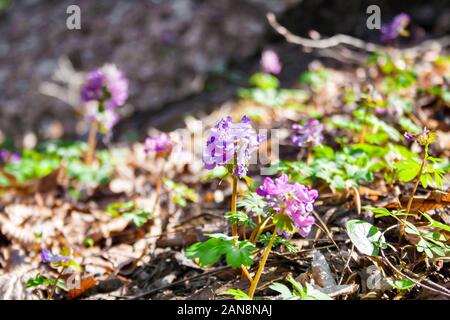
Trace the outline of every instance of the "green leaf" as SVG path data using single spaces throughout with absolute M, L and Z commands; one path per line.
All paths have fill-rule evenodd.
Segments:
M 432 218 L 431 216 L 424 212 L 422 212 L 422 214 L 430 223 L 432 227 L 437 228 L 438 228 L 445 231 L 450 232 L 450 226 L 447 225 L 437 221 L 433 219 Z
M 275 214 L 273 217 L 273 223 L 275 224 L 276 228 L 280 230 L 285 231 L 288 233 L 292 233 L 295 231 L 295 227 L 291 219 L 287 215 L 281 214 Z
M 84 245 L 88 247 L 93 247 L 94 245 L 95 244 L 93 239 L 91 238 L 87 238 L 83 239 L 83 243 L 82 241 L 83 245 Z
M 119 202 L 113 203 L 107 206 L 106 211 L 113 217 L 117 217 L 122 216 L 132 221 L 138 227 L 142 226 L 155 216 L 154 214 L 146 210 L 141 208 L 137 208 L 135 203 L 132 201 L 127 202 Z
M 390 284 L 396 289 L 401 291 L 402 290 L 407 290 L 412 289 L 415 285 L 416 284 L 412 281 L 408 279 L 403 279 L 399 280 L 389 281 Z
M 281 237 L 277 235 L 274 240 L 273 247 L 275 247 L 279 245 L 284 245 L 289 252 L 293 253 L 298 251 L 298 249 L 294 244 L 290 243 L 288 239 Z M 272 234 L 269 232 L 264 233 L 266 234 L 261 234 L 260 239 L 259 239 L 262 244 L 266 247 L 267 247 L 270 241 Z
M 209 171 L 208 172 L 205 176 L 205 180 L 208 181 L 209 181 L 215 178 L 222 179 L 228 174 L 228 171 L 226 167 L 222 166 L 218 166 L 213 169 Z
M 414 179 L 418 174 L 420 170 L 420 164 L 414 160 L 412 159 L 407 159 L 394 164 L 394 167 L 399 170 L 398 175 L 400 181 L 404 182 L 408 182 Z
M 79 272 L 82 272 L 83 270 L 83 269 L 77 262 L 72 259 L 69 259 L 67 262 L 68 267 L 73 269 Z
M 333 159 L 335 155 L 334 150 L 330 147 L 323 145 L 318 145 L 320 146 L 315 146 L 313 149 L 314 153 L 314 157 L 320 158 L 324 158 Z
M 296 297 L 296 295 L 292 293 L 290 289 L 285 285 L 277 282 L 276 282 L 269 286 L 269 288 L 281 294 L 281 298 L 284 300 L 288 300 Z
M 253 261 L 253 257 L 252 252 L 256 250 L 256 246 L 249 241 L 245 240 L 235 245 L 233 241 L 233 243 L 229 245 L 226 251 L 226 261 L 228 265 L 232 266 L 232 268 L 238 268 L 243 265 L 248 267 L 252 265 Z
M 371 212 L 375 213 L 375 217 L 378 218 L 388 216 L 393 216 L 393 215 L 388 209 L 384 208 L 377 208 L 369 206 L 364 206 L 363 208 L 364 210 L 373 211 Z
M 247 266 L 251 266 L 253 262 L 253 256 L 252 252 L 256 249 L 255 245 L 246 240 L 242 241 L 237 241 L 234 237 L 230 237 L 222 234 L 210 234 L 210 239 L 205 242 L 199 242 L 192 245 L 186 249 L 186 257 L 192 259 L 199 258 L 199 265 L 206 266 L 216 263 L 224 254 L 226 257 L 226 262 L 234 268 L 238 268 L 242 265 Z
M 274 76 L 268 73 L 264 73 L 260 72 L 251 76 L 249 81 L 251 85 L 253 85 L 261 89 L 277 89 L 279 85 L 279 80 Z
M 237 289 L 229 289 L 225 291 L 218 294 L 221 295 L 229 295 L 233 297 L 235 301 L 236 300 L 252 300 L 246 293 L 241 290 Z
M 244 225 L 249 227 L 253 227 L 256 225 L 253 221 L 245 212 L 241 211 L 237 211 L 235 212 L 229 212 L 225 213 L 225 218 L 230 220 L 231 224 L 237 223 L 239 227 L 240 226 Z
M 194 189 L 189 188 L 185 185 L 180 183 L 176 183 L 173 181 L 167 178 L 163 178 L 163 181 L 166 186 L 171 192 L 171 197 L 174 202 L 178 205 L 182 207 L 186 206 L 188 200 L 192 202 L 198 202 L 198 195 L 195 191 Z
M 266 214 L 265 209 L 267 205 L 267 204 L 263 197 L 260 196 L 254 192 L 246 192 L 243 197 L 243 199 L 237 202 L 237 206 L 241 208 L 244 208 L 247 213 L 252 213 L 257 216 L 265 216 Z
M 53 279 L 47 278 L 39 274 L 38 274 L 33 278 L 31 278 L 27 280 L 26 286 L 27 288 L 34 287 L 42 285 L 48 286 L 53 285 L 51 284 L 55 282 L 51 280 Z
M 351 220 L 346 223 L 347 232 L 352 242 L 361 253 L 371 256 L 378 256 L 380 248 L 386 248 L 387 245 L 384 237 L 378 229 L 378 228 L 367 222 L 360 220 Z
M 302 297 L 302 300 L 333 300 L 330 296 L 313 287 L 311 284 L 307 283 L 306 284 L 306 295 Z
M 405 232 L 409 234 L 418 235 L 419 235 L 420 237 L 421 233 L 417 228 L 415 225 L 408 221 L 404 221 L 406 225 Z
M 38 273 L 34 278 L 31 278 L 27 280 L 26 287 L 29 288 L 36 287 L 41 285 L 50 287 L 50 286 L 54 286 L 56 279 L 44 277 Z M 59 279 L 57 283 L 57 287 L 63 290 L 67 291 L 67 288 L 65 283 L 63 279 Z
M 401 117 L 399 123 L 401 127 L 404 131 L 413 132 L 420 132 L 422 129 L 418 126 L 410 119 L 406 117 Z
M 304 286 L 292 277 L 288 277 L 287 280 L 293 285 L 295 292 L 297 296 L 300 296 L 300 300 L 333 300 L 331 297 L 315 288 L 310 284 L 308 283 Z
M 192 259 L 199 258 L 199 265 L 206 266 L 211 265 L 217 262 L 222 256 L 225 252 L 225 249 L 223 247 L 223 240 L 216 238 L 212 238 L 203 243 L 201 242 L 195 243 L 186 249 L 186 253 L 185 254 L 187 258 Z

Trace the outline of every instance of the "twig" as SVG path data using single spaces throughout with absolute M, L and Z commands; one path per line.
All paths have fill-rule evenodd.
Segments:
M 340 279 L 338 284 L 340 285 L 342 282 L 344 278 L 345 273 L 345 269 L 347 269 L 348 268 L 351 273 L 352 271 L 350 267 L 349 268 L 350 261 L 354 251 L 354 249 L 355 247 L 353 243 L 352 246 L 351 251 L 345 265 L 343 269 L 343 272 Z
M 342 259 L 344 260 L 344 258 L 340 252 L 340 248 L 339 247 L 333 238 L 331 232 L 323 221 L 318 214 L 314 211 L 312 211 L 313 214 L 315 218 L 319 221 L 328 237 L 331 241 L 333 243 Z M 318 223 L 317 226 L 319 226 Z
M 321 49 L 325 49 L 338 46 L 339 45 L 345 45 L 364 50 L 368 52 L 374 52 L 386 49 L 386 47 L 365 41 L 348 35 L 340 34 L 335 35 L 329 38 L 316 40 L 304 38 L 296 35 L 292 33 L 283 26 L 278 23 L 275 14 L 271 13 L 267 13 L 266 17 L 269 23 L 274 29 L 274 30 L 285 38 L 287 42 L 311 48 Z M 438 44 L 442 47 L 446 47 L 450 45 L 450 36 L 445 36 L 440 38 L 427 40 L 417 45 L 405 48 L 405 52 L 413 52 L 427 49 L 434 45 Z
M 306 47 L 319 49 L 323 49 L 337 46 L 338 45 L 343 44 L 362 49 L 369 52 L 373 52 L 378 51 L 385 47 L 370 43 L 369 43 L 357 38 L 342 34 L 338 34 L 326 39 L 315 40 L 311 39 L 303 38 L 299 36 L 293 34 L 283 26 L 279 24 L 274 14 L 272 13 L 267 13 L 266 17 L 270 25 L 281 35 L 290 43 L 297 44 Z
M 417 280 L 403 273 L 394 266 L 385 255 L 383 250 L 380 250 L 384 259 L 385 262 L 397 273 L 401 276 L 415 283 L 415 284 L 432 291 L 450 297 L 450 290 L 447 289 L 442 287 L 442 288 L 446 290 L 442 290 L 442 291 L 421 283 L 424 280 Z M 434 283 L 432 284 L 440 287 L 440 286 Z

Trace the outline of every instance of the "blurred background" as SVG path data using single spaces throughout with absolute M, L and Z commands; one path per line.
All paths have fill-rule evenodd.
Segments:
M 352 35 L 368 41 L 379 42 L 379 31 L 366 29 L 366 8 L 372 4 L 380 5 L 382 22 L 388 21 L 401 11 L 411 15 L 411 37 L 402 41 L 404 46 L 448 34 L 450 29 L 450 0 L 423 1 L 275 0 L 151 0 L 144 1 L 110 0 L 0 0 L 0 142 L 9 137 L 20 145 L 24 138 L 37 140 L 53 138 L 80 138 L 87 134 L 86 125 L 78 115 L 80 106 L 78 94 L 84 72 L 102 65 L 106 62 L 112 62 L 125 72 L 130 81 L 130 96 L 112 138 L 116 141 L 140 140 L 150 126 L 167 131 L 183 125 L 182 115 L 207 113 L 222 104 L 235 99 L 236 90 L 247 85 L 248 76 L 258 70 L 261 51 L 270 48 L 280 55 L 284 65 L 281 81 L 287 85 L 293 82 L 315 57 L 313 53 L 287 43 L 270 28 L 265 16 L 267 12 L 276 13 L 280 23 L 296 34 L 307 37 L 314 31 L 325 37 L 340 33 Z M 66 26 L 67 6 L 77 4 L 81 10 L 81 30 L 68 30 Z

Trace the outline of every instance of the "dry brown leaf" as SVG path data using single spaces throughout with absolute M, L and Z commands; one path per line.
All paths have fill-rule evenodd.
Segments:
M 415 196 L 412 203 L 410 213 L 424 212 L 439 209 L 450 206 L 450 192 L 445 192 L 437 190 L 432 190 L 428 195 L 424 196 Z M 401 205 L 397 202 L 391 202 L 386 204 L 384 208 L 391 209 L 397 209 L 406 208 L 408 200 L 408 197 L 400 197 Z
M 372 189 L 368 187 L 363 186 L 359 186 L 358 189 L 359 193 L 361 196 L 376 197 L 382 196 L 385 192 L 378 190 Z
M 72 300 L 80 296 L 93 287 L 97 284 L 97 281 L 91 276 L 87 276 L 89 277 L 84 277 L 80 280 L 78 288 L 70 290 L 69 291 L 66 298 L 69 300 Z
M 22 227 L 20 227 L 12 223 L 5 217 L 0 214 L 0 230 L 2 234 L 6 236 L 9 240 L 15 241 L 22 244 L 26 247 L 39 244 L 31 231 Z
M 28 279 L 32 277 L 32 271 L 35 269 L 30 267 L 28 268 L 19 268 L 12 272 L 9 272 L 0 276 L 0 300 L 36 300 L 39 298 L 31 292 L 33 291 L 26 288 L 26 283 Z

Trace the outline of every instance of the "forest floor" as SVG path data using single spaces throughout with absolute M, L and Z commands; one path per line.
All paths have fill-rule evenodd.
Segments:
M 279 293 L 269 288 L 274 282 L 286 283 L 289 276 L 304 285 L 308 283 L 335 299 L 441 299 L 450 297 L 449 247 L 450 241 L 450 197 L 448 180 L 440 183 L 434 174 L 438 170 L 448 179 L 450 150 L 449 58 L 438 46 L 422 51 L 411 52 L 393 49 L 372 56 L 359 66 L 342 70 L 324 67 L 317 61 L 312 62 L 299 81 L 284 89 L 273 84 L 272 78 L 256 80 L 235 99 L 201 118 L 186 116 L 182 130 L 171 131 L 171 136 L 178 145 L 167 160 L 146 154 L 144 143 L 112 145 L 98 152 L 94 163 L 89 168 L 81 160 L 86 145 L 78 142 L 47 142 L 35 150 L 21 150 L 21 164 L 7 163 L 2 170 L 0 209 L 0 299 L 45 299 L 50 295 L 47 279 L 64 280 L 53 296 L 57 299 L 229 299 L 220 294 L 229 289 L 249 290 L 250 282 L 222 260 L 211 266 L 203 266 L 185 256 L 186 247 L 207 238 L 206 234 L 230 233 L 230 226 L 224 215 L 230 208 L 232 189 L 231 178 L 219 170 L 209 171 L 203 168 L 199 146 L 187 151 L 182 139 L 188 134 L 193 140 L 222 118 L 230 115 L 236 120 L 247 114 L 257 129 L 276 129 L 279 136 L 279 154 L 274 153 L 274 140 L 269 139 L 262 147 L 276 165 L 274 174 L 284 172 L 293 180 L 310 185 L 320 192 L 314 206 L 315 224 L 307 237 L 296 235 L 287 242 L 277 245 L 270 255 L 258 286 L 256 297 L 279 299 Z M 431 178 L 418 186 L 407 216 L 399 210 L 407 208 L 417 173 L 409 180 L 401 161 L 420 162 L 424 148 L 403 138 L 404 131 L 420 132 L 425 127 L 437 133 L 437 140 L 430 145 L 429 154 L 440 161 L 429 161 Z M 318 118 L 324 127 L 322 146 L 299 148 L 290 141 L 292 123 L 303 123 L 311 118 Z M 82 268 L 82 273 L 58 275 L 59 269 L 41 262 L 40 249 L 47 248 L 56 253 L 66 247 L 71 247 L 73 258 Z M 349 236 L 348 222 L 355 219 L 366 222 L 382 232 L 383 244 L 369 243 L 373 251 Z M 252 216 L 244 201 L 255 186 L 241 179 L 238 184 L 238 203 Z M 251 165 L 249 175 L 257 186 L 262 183 L 261 166 Z M 254 261 L 259 262 L 264 246 L 258 242 Z M 251 230 L 240 228 L 241 238 L 250 236 Z M 414 226 L 402 231 L 403 223 L 409 223 Z M 249 272 L 254 275 L 258 266 L 254 263 Z M 69 287 L 70 280 L 78 285 Z M 38 282 L 30 286 L 30 279 Z

